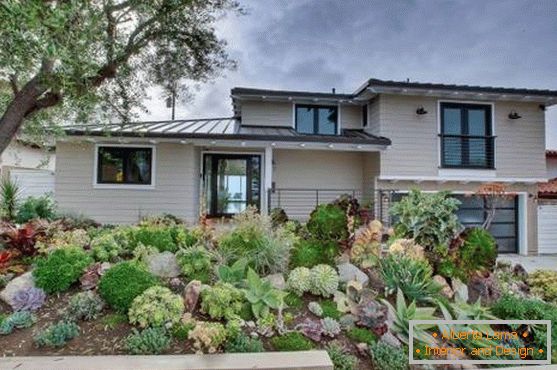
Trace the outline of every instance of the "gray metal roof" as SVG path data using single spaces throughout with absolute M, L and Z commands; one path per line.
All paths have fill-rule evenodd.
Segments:
M 101 136 L 162 138 L 195 139 L 242 140 L 295 142 L 313 142 L 336 143 L 378 145 L 386 146 L 391 144 L 389 139 L 372 135 L 361 130 L 351 129 L 344 129 L 340 135 L 322 135 L 302 134 L 290 127 L 268 126 L 242 126 L 237 118 L 216 118 L 209 119 L 141 122 L 124 124 L 90 125 L 68 126 L 65 131 L 69 136 Z

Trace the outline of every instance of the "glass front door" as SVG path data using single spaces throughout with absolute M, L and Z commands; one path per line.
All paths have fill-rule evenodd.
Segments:
M 207 211 L 210 216 L 230 216 L 241 212 L 251 205 L 259 209 L 260 205 L 261 170 L 260 157 L 251 155 L 204 154 L 204 191 L 206 199 L 206 207 Z

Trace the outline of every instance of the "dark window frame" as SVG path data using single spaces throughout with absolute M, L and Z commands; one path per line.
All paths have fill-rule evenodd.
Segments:
M 296 132 L 303 134 L 311 135 L 334 136 L 339 135 L 339 107 L 335 105 L 323 105 L 301 104 L 295 104 L 295 111 L 294 124 Z M 327 109 L 334 109 L 336 117 L 335 124 L 334 134 L 325 134 L 319 133 L 319 116 L 318 112 L 320 108 Z M 313 109 L 313 133 L 303 133 L 298 130 L 298 108 L 309 108 Z
M 493 135 L 493 117 L 492 119 L 493 108 L 492 104 L 448 102 L 440 102 L 440 131 L 441 164 L 441 168 L 454 169 L 484 169 L 495 170 L 495 140 L 496 136 Z M 469 135 L 469 128 L 468 111 L 481 109 L 485 111 L 485 135 Z M 461 140 L 461 164 L 450 164 L 446 163 L 445 152 L 445 138 L 456 138 Z M 460 109 L 461 118 L 460 116 L 461 123 L 460 134 L 445 134 L 445 120 L 444 109 L 446 108 Z M 470 139 L 485 139 L 485 165 L 476 165 L 471 163 L 470 154 Z
M 362 127 L 367 127 L 368 125 L 368 104 L 366 104 L 362 106 Z
M 103 145 L 99 145 L 96 149 L 96 185 L 129 186 L 148 186 L 150 187 L 154 185 L 154 156 L 155 148 L 150 146 L 125 146 Z M 123 158 L 122 171 L 124 174 L 124 181 L 120 182 L 116 181 L 104 180 L 102 178 L 102 168 L 103 162 L 101 157 L 102 151 L 108 149 L 114 149 L 125 152 Z M 128 176 L 126 174 L 129 169 L 128 167 L 129 161 L 128 159 L 131 153 L 137 151 L 149 151 L 149 171 L 148 182 L 137 182 L 127 181 Z

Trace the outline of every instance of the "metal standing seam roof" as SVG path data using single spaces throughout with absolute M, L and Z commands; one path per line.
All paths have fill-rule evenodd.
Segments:
M 68 126 L 65 130 L 69 136 L 111 136 L 134 137 L 167 138 L 194 139 L 243 140 L 265 141 L 316 142 L 379 145 L 386 146 L 392 144 L 389 139 L 373 135 L 357 129 L 344 129 L 340 135 L 324 135 L 302 134 L 290 127 L 274 126 L 242 126 L 237 118 L 198 119 L 167 121 L 139 122 L 123 124 L 89 125 Z

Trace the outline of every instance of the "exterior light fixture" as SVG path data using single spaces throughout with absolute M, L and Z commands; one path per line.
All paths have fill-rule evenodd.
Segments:
M 187 144 L 187 141 L 185 140 L 180 140 L 180 143 L 183 144 Z
M 332 148 L 330 149 L 334 148 L 334 145 L 333 144 L 328 144 L 328 148 Z
M 516 111 L 511 111 L 508 116 L 508 118 L 514 120 L 522 118 Z
M 539 106 L 540 110 L 545 111 L 546 110 L 546 106 L 544 104 L 540 104 Z
M 276 145 L 275 141 L 274 143 L 273 141 L 271 144 L 272 147 L 275 147 Z
M 85 140 L 92 143 L 96 143 L 96 139 L 92 138 L 88 138 Z
M 300 147 L 304 147 L 307 145 L 305 143 L 301 143 L 300 146 Z
M 211 145 L 216 145 L 217 142 L 213 140 L 213 141 L 210 142 Z
M 357 145 L 356 148 L 358 149 L 362 149 L 362 145 Z
M 157 140 L 155 140 L 151 139 L 150 141 L 149 139 L 149 143 L 153 144 L 157 144 Z
M 421 106 L 416 110 L 416 114 L 419 115 L 424 115 L 428 113 L 424 108 L 425 107 Z

